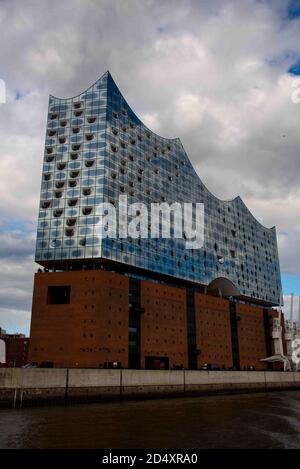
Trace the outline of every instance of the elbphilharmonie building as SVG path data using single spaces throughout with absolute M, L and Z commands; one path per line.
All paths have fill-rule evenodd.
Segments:
M 210 366 L 228 370 L 265 369 L 270 365 L 260 360 L 272 355 L 274 306 L 280 303 L 281 281 L 275 228 L 266 228 L 257 221 L 239 197 L 229 201 L 221 201 L 207 189 L 195 171 L 179 139 L 168 139 L 158 136 L 142 123 L 127 103 L 110 75 L 107 71 L 96 83 L 79 95 L 69 98 L 49 97 L 35 261 L 42 266 L 35 275 L 29 353 L 29 360 L 39 366 L 63 368 L 199 369 Z M 105 215 L 117 212 L 114 225 Z M 155 224 L 152 207 L 159 209 Z
M 261 225 L 250 212 L 240 197 L 227 201 L 220 200 L 207 189 L 195 171 L 179 139 L 167 139 L 157 135 L 141 122 L 122 95 L 108 71 L 100 79 L 80 95 L 69 98 L 58 98 L 50 95 L 49 102 L 35 261 L 44 267 L 56 270 L 77 269 L 82 267 L 91 268 L 101 265 L 118 267 L 123 272 L 130 272 L 144 278 L 175 279 L 207 286 L 214 285 L 218 287 L 218 280 L 229 282 L 236 296 L 275 305 L 279 303 L 281 288 L 280 271 L 275 228 L 267 228 Z M 198 249 L 185 249 L 185 238 L 154 239 L 130 238 L 104 238 L 100 234 L 101 215 L 98 206 L 105 201 L 117 205 L 120 196 L 126 196 L 129 204 L 141 202 L 147 205 L 154 203 L 204 203 L 204 245 Z

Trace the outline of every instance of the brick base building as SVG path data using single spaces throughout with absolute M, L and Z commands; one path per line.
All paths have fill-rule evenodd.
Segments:
M 248 304 L 212 295 L 197 287 L 177 286 L 146 280 L 104 270 L 81 270 L 73 271 L 38 273 L 35 276 L 29 356 L 29 360 L 42 366 L 87 368 L 110 367 L 139 368 L 183 368 L 198 369 L 207 364 L 213 364 L 225 369 L 231 368 L 246 369 L 253 367 L 258 370 L 267 369 L 267 364 L 259 361 L 272 353 L 271 326 L 273 311 L 263 306 Z

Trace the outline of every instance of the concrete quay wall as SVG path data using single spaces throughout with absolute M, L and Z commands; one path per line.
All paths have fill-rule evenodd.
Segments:
M 22 408 L 27 406 L 109 401 L 127 399 L 139 399 L 204 395 L 261 392 L 295 389 L 300 390 L 300 373 L 293 372 L 235 371 L 203 371 L 181 370 L 131 370 L 127 369 L 119 370 L 89 369 L 46 369 L 0 368 L 0 407 Z

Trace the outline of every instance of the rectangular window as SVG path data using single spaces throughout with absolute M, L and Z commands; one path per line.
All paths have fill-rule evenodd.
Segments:
M 48 289 L 48 294 L 47 303 L 50 304 L 70 304 L 70 298 L 71 286 L 65 285 L 63 286 L 49 286 Z

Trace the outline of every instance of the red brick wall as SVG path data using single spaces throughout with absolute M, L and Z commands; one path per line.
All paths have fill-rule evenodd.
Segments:
M 141 281 L 141 305 L 145 310 L 141 316 L 141 367 L 145 368 L 145 356 L 152 356 L 169 357 L 169 367 L 178 366 L 188 367 L 187 325 L 186 312 L 186 294 L 185 289 L 178 288 L 150 282 L 146 281 Z
M 195 306 L 196 328 L 198 359 L 198 369 L 206 363 L 216 364 L 228 368 L 232 367 L 232 355 L 231 336 L 230 315 L 229 304 L 228 300 L 203 294 L 195 293 Z
M 267 351 L 265 337 L 264 321 L 263 312 L 263 308 L 237 303 L 238 329 L 239 350 L 240 356 L 240 365 L 241 369 L 246 368 L 250 366 L 254 366 L 256 370 L 263 370 L 267 368 L 267 364 L 259 360 L 267 357 Z
M 129 287 L 128 278 L 121 275 L 99 270 L 93 271 L 84 271 L 40 273 L 35 275 L 31 328 L 31 340 L 29 358 L 31 362 L 53 361 L 55 367 L 96 367 L 103 366 L 106 361 L 114 361 L 121 362 L 123 367 L 128 367 L 128 305 Z M 50 286 L 71 285 L 71 297 L 70 304 L 47 304 L 47 290 Z
M 103 367 L 105 362 L 121 362 L 123 367 L 128 367 L 129 280 L 126 276 L 101 270 L 39 273 L 35 275 L 29 356 L 30 362 L 53 362 L 55 367 Z M 144 310 L 141 314 L 141 367 L 145 368 L 145 358 L 150 356 L 168 357 L 170 368 L 182 366 L 188 368 L 186 289 L 141 280 L 141 305 Z M 232 351 L 229 300 L 196 292 L 195 297 L 195 314 L 198 358 L 197 358 L 198 369 L 207 362 L 228 368 L 232 367 Z M 241 369 L 252 365 L 257 369 L 264 369 L 267 365 L 258 361 L 266 356 L 266 349 L 263 312 L 262 308 L 237 303 L 239 347 Z M 70 304 L 48 304 L 48 286 L 71 285 Z

